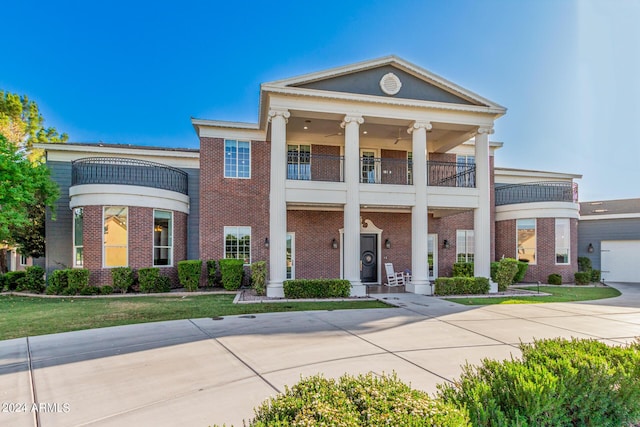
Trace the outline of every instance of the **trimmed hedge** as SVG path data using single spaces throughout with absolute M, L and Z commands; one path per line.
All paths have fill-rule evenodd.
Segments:
M 371 373 L 354 377 L 346 374 L 337 380 L 325 378 L 319 375 L 304 379 L 291 388 L 286 386 L 283 394 L 268 400 L 255 410 L 255 417 L 248 425 L 252 427 L 281 426 L 364 426 L 368 427 L 389 426 L 427 426 L 456 427 L 469 425 L 469 419 L 466 411 L 430 398 L 427 393 L 413 389 L 398 379 L 396 375 L 378 377 Z
M 138 270 L 138 280 L 140 288 L 140 292 L 147 293 L 154 293 L 169 292 L 171 288 L 171 283 L 168 277 L 160 275 L 160 269 L 157 267 L 151 267 L 149 268 L 142 268 Z
M 434 294 L 441 296 L 448 295 L 487 294 L 490 289 L 489 279 L 481 277 L 453 277 L 451 278 L 444 277 L 440 278 L 436 278 L 435 283 Z
M 199 286 L 200 278 L 202 271 L 202 260 L 185 260 L 178 262 L 178 275 L 180 283 L 187 291 L 197 291 Z
M 578 257 L 577 262 L 578 260 L 578 269 L 580 272 L 584 272 L 591 271 L 592 269 L 592 262 L 590 258 L 586 257 Z
M 219 271 L 218 266 L 215 260 L 211 259 L 206 261 L 207 275 L 207 285 L 212 287 L 220 284 L 219 277 Z
M 518 269 L 516 274 L 514 277 L 512 284 L 519 283 L 523 281 L 525 276 L 528 269 L 529 264 L 528 262 L 520 261 L 518 259 L 517 266 L 518 264 Z
M 19 291 L 25 291 L 29 292 L 42 293 L 45 288 L 45 271 L 42 267 L 38 266 L 30 266 L 25 268 L 25 276 L 19 279 L 18 278 L 16 290 Z
M 470 262 L 457 262 L 453 264 L 452 273 L 453 277 L 474 277 L 474 263 Z
M 252 287 L 256 292 L 257 295 L 265 295 L 266 287 L 267 270 L 266 261 L 259 261 L 251 264 L 251 277 Z
M 26 271 L 9 271 L 4 276 L 5 285 L 9 291 L 15 291 L 19 284 L 20 280 L 26 277 Z
M 496 274 L 496 281 L 498 285 L 498 291 L 502 292 L 506 291 L 508 286 L 512 284 L 516 275 L 518 271 L 518 260 L 511 258 L 504 258 L 499 261 L 498 268 Z
M 562 283 L 562 276 L 559 274 L 553 273 L 548 276 L 547 283 L 551 285 L 561 285 Z
M 601 270 L 596 269 L 592 269 L 591 272 L 591 282 L 597 283 L 600 282 L 601 278 Z
M 576 286 L 577 285 L 587 285 L 590 283 L 591 279 L 591 271 L 582 271 L 574 273 L 574 278 Z
M 640 341 L 628 346 L 610 347 L 600 341 L 556 338 L 520 345 L 523 357 L 502 362 L 485 359 L 479 367 L 464 365 L 462 377 L 452 383 L 439 384 L 436 397 L 451 405 L 467 408 L 473 426 L 541 425 L 548 426 L 613 426 L 636 425 L 640 420 Z
M 222 285 L 227 290 L 233 291 L 239 289 L 242 284 L 244 273 L 244 264 L 243 260 L 237 259 L 221 259 L 218 264 L 220 269 Z
M 48 278 L 48 282 L 47 286 L 45 290 L 46 294 L 53 295 L 58 295 L 63 293 L 68 286 L 68 274 L 71 269 L 58 269 L 60 270 L 55 270 L 50 274 Z
M 285 298 L 297 299 L 302 298 L 344 298 L 349 297 L 351 289 L 350 281 L 341 279 L 296 279 L 294 280 L 286 280 L 283 284 Z
M 67 276 L 68 285 L 67 286 L 63 293 L 67 295 L 73 295 L 81 293 L 85 287 L 89 286 L 89 269 L 80 268 L 82 269 L 69 269 Z
M 135 279 L 133 270 L 129 267 L 118 267 L 111 269 L 112 281 L 112 292 L 117 291 L 123 294 L 128 292 L 129 289 L 133 286 Z

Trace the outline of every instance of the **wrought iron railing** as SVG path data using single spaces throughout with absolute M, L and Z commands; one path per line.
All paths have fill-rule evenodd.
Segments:
M 496 206 L 512 204 L 538 202 L 556 201 L 565 202 L 577 202 L 577 186 L 570 182 L 531 182 L 533 183 L 511 184 L 496 184 L 495 189 L 495 202 Z
M 302 153 L 289 153 L 287 157 L 287 179 L 294 180 L 326 181 L 331 182 L 343 182 L 343 177 L 344 157 L 342 156 L 320 154 Z
M 448 187 L 453 187 L 476 188 L 476 168 L 474 164 L 434 161 L 427 161 L 427 178 L 429 186 Z
M 405 159 L 387 158 L 362 157 L 360 160 L 360 182 L 374 184 L 387 184 L 408 185 L 412 185 L 412 166 L 411 162 Z
M 178 192 L 184 194 L 188 194 L 188 177 L 186 172 L 175 168 L 157 163 L 135 159 L 104 157 L 82 158 L 72 162 L 72 185 L 95 184 L 111 184 L 144 186 Z

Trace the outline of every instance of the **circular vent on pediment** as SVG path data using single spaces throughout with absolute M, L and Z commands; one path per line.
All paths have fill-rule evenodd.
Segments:
M 400 90 L 402 86 L 400 79 L 393 73 L 387 73 L 381 78 L 380 82 L 380 86 L 383 92 L 388 95 L 393 95 L 397 94 Z

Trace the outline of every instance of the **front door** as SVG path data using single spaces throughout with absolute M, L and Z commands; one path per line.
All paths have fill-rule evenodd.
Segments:
M 361 260 L 360 258 L 361 270 L 360 278 L 363 283 L 378 283 L 377 249 L 377 234 L 361 234 L 360 240 Z

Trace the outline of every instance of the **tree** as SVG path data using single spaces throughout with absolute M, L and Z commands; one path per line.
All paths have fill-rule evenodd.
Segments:
M 0 135 L 0 242 L 10 245 L 21 245 L 20 239 L 16 238 L 20 232 L 34 226 L 35 219 L 31 217 L 39 212 L 43 215 L 46 208 L 53 208 L 59 193 L 57 186 L 50 178 L 48 168 L 40 162 L 31 162 L 27 157 L 25 150 L 17 147 L 14 143 L 8 141 L 4 135 Z M 45 218 L 41 218 L 42 224 Z

